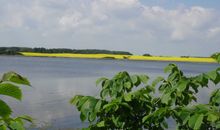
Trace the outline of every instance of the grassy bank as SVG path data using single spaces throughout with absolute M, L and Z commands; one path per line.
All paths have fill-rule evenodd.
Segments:
M 169 61 L 186 62 L 197 62 L 212 63 L 216 63 L 216 61 L 214 59 L 210 58 L 197 58 L 191 57 L 187 58 L 177 57 L 167 57 L 151 56 L 147 56 L 129 55 L 122 55 L 104 54 L 79 54 L 61 53 L 38 53 L 24 52 L 20 52 L 23 56 L 38 57 L 58 57 L 75 58 L 86 58 L 103 59 L 120 59 L 137 60 L 141 60 L 158 61 Z

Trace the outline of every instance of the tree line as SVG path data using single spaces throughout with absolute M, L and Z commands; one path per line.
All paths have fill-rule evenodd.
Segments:
M 45 53 L 65 53 L 82 54 L 109 54 L 126 55 L 132 55 L 132 53 L 124 51 L 113 51 L 107 50 L 91 49 L 75 49 L 59 48 L 51 48 L 51 49 L 40 47 L 41 48 L 36 48 L 20 47 L 0 47 L 0 55 L 20 55 L 19 51 L 20 52 L 28 52 Z

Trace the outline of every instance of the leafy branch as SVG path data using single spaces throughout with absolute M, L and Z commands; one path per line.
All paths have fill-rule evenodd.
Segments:
M 0 95 L 8 96 L 20 101 L 22 100 L 22 92 L 20 88 L 21 85 L 30 86 L 31 86 L 30 82 L 24 77 L 14 72 L 7 72 L 9 73 L 5 73 L 0 81 Z M 16 117 L 12 117 L 11 114 L 12 114 L 12 110 L 8 104 L 4 101 L 1 98 L 0 101 L 0 130 L 25 130 L 24 125 L 24 121 L 32 122 L 32 118 L 30 116 L 24 115 Z
M 220 99 L 220 89 L 214 90 L 210 98 L 209 103 L 205 104 L 197 103 L 197 99 L 196 95 L 199 91 L 201 89 L 209 86 L 210 81 L 216 85 L 220 83 L 220 68 L 216 68 L 215 70 L 190 77 L 185 75 L 175 64 L 169 64 L 163 71 L 168 74 L 167 78 L 159 77 L 149 83 L 149 77 L 146 75 L 130 75 L 126 72 L 120 72 L 111 79 L 105 78 L 101 78 L 97 80 L 96 84 L 101 86 L 100 97 L 96 98 L 91 96 L 87 96 L 77 95 L 71 99 L 70 103 L 76 106 L 81 113 L 80 117 L 82 121 L 88 120 L 90 123 L 89 127 L 84 129 L 94 130 L 101 129 L 135 129 L 139 130 L 143 129 L 154 130 L 163 130 L 168 128 L 167 119 L 173 119 L 177 125 L 177 129 L 181 130 L 220 129 L 220 115 L 219 111 Z M 220 54 L 215 54 L 213 57 L 220 62 Z

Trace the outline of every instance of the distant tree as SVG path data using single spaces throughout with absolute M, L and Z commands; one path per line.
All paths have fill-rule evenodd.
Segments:
M 191 56 L 180 56 L 183 58 L 189 58 Z
M 41 47 L 39 48 L 35 48 L 19 47 L 0 47 L 0 54 L 11 55 L 18 55 L 20 51 L 21 52 L 29 52 L 46 53 L 65 53 L 82 54 L 109 54 L 126 55 L 133 55 L 130 52 L 120 51 L 101 50 L 95 49 L 80 49 L 78 50 L 74 49 L 58 48 L 53 48 L 49 49 Z
M 142 55 L 145 56 L 153 56 L 147 53 Z

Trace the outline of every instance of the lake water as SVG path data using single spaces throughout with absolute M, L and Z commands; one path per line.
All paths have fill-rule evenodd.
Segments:
M 33 87 L 31 88 L 23 86 L 22 88 L 24 95 L 22 102 L 16 101 L 9 98 L 5 98 L 12 107 L 15 115 L 23 114 L 27 114 L 35 118 L 36 126 L 42 129 L 55 130 L 64 130 L 83 127 L 87 125 L 87 123 L 81 123 L 78 112 L 75 107 L 69 104 L 70 98 L 77 94 L 97 96 L 99 94 L 98 87 L 95 86 L 96 79 L 100 77 L 108 77 L 110 78 L 119 71 L 127 71 L 132 74 L 146 74 L 153 78 L 159 75 L 166 76 L 163 72 L 163 68 L 170 63 L 168 62 L 142 61 L 112 60 L 88 59 L 51 58 L 27 57 L 4 56 L 0 56 L 0 74 L 9 71 L 14 71 L 24 76 L 28 77 Z M 209 71 L 219 67 L 219 64 L 199 63 L 184 63 L 178 62 L 177 64 L 183 71 L 186 75 L 194 75 L 200 73 Z M 199 93 L 199 97 L 203 96 L 203 98 L 198 101 L 204 102 L 208 102 L 208 96 L 212 88 L 205 88 Z

